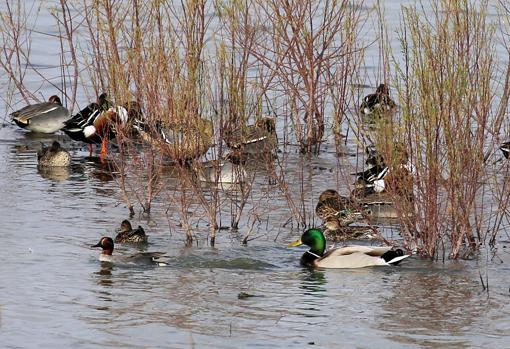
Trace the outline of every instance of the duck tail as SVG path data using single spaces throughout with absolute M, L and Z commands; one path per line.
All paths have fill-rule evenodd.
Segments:
M 392 250 L 388 251 L 381 256 L 381 258 L 383 258 L 387 264 L 392 265 L 397 265 L 404 259 L 410 256 L 405 254 L 404 255 L 404 251 L 400 249 L 395 249 L 397 250 Z

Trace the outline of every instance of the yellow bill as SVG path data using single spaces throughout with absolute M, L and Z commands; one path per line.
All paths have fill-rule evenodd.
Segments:
M 292 247 L 299 246 L 303 244 L 300 238 L 299 240 L 297 240 L 289 244 L 288 247 Z

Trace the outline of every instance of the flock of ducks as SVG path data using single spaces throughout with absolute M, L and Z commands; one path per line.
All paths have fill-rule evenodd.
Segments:
M 74 140 L 87 143 L 92 154 L 92 144 L 101 144 L 101 156 L 106 155 L 107 141 L 115 137 L 115 131 L 120 127 L 130 126 L 141 139 L 157 147 L 172 159 L 191 159 L 204 154 L 213 144 L 213 126 L 209 120 L 201 119 L 196 130 L 191 130 L 192 135 L 204 141 L 190 146 L 178 144 L 184 129 L 189 132 L 188 125 L 166 125 L 158 121 L 150 125 L 144 122 L 140 105 L 134 101 L 122 106 L 115 106 L 109 101 L 107 94 L 101 94 L 96 103 L 91 103 L 74 115 L 63 106 L 58 96 L 51 96 L 48 102 L 30 105 L 11 114 L 13 121 L 19 126 L 34 132 L 51 133 L 61 130 Z M 350 197 L 340 196 L 336 190 L 330 189 L 325 191 L 320 195 L 316 208 L 316 214 L 323 222 L 323 227 L 306 230 L 299 240 L 294 242 L 288 246 L 308 245 L 310 249 L 301 256 L 301 265 L 313 268 L 353 268 L 395 265 L 408 256 L 402 250 L 389 247 L 349 246 L 327 250 L 325 234 L 335 233 L 343 239 L 366 239 L 371 237 L 352 230 L 346 229 L 354 222 L 365 219 L 368 211 L 363 199 L 371 194 L 384 192 L 386 188 L 385 179 L 392 169 L 384 163 L 384 158 L 373 149 L 367 148 L 369 170 L 357 174 L 356 187 Z M 232 152 L 221 160 L 221 168 L 226 167 L 231 172 L 238 171 L 239 166 L 245 162 L 244 154 L 271 153 L 277 146 L 276 126 L 274 118 L 262 117 L 253 125 L 232 130 L 226 133 L 225 142 Z M 163 252 L 147 252 L 126 256 L 113 256 L 114 243 L 147 243 L 148 239 L 142 226 L 133 229 L 129 221 L 124 219 L 115 240 L 109 237 L 102 237 L 98 243 L 92 246 L 101 248 L 100 260 L 104 262 L 147 263 L 163 265 Z M 397 106 L 389 96 L 389 88 L 381 83 L 375 93 L 364 98 L 359 110 L 360 114 L 372 117 L 394 112 Z M 54 167 L 69 166 L 72 156 L 55 140 L 51 145 L 38 152 L 38 161 L 40 166 Z M 206 181 L 213 181 L 215 164 L 202 166 L 200 176 Z M 403 150 L 401 167 L 407 169 L 407 156 Z M 244 173 L 237 173 L 242 177 Z

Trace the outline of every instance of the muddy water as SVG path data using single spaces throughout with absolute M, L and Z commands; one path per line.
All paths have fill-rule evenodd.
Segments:
M 102 265 L 97 259 L 98 251 L 89 248 L 103 235 L 112 235 L 118 223 L 128 216 L 116 183 L 103 164 L 65 136 L 34 136 L 6 122 L 0 130 L 0 332 L 1 348 L 93 348 L 97 347 L 160 348 L 305 348 L 445 348 L 510 348 L 509 263 L 507 235 L 501 235 L 498 253 L 494 258 L 458 262 L 436 263 L 412 258 L 400 267 L 385 269 L 310 271 L 299 268 L 298 260 L 303 250 L 284 247 L 300 233 L 283 224 L 291 215 L 286 201 L 279 195 L 267 194 L 273 190 L 263 176 L 256 178 L 251 207 L 257 204 L 262 223 L 255 225 L 254 238 L 246 247 L 239 243 L 250 228 L 244 223 L 238 233 L 221 231 L 214 249 L 201 241 L 186 249 L 182 232 L 175 224 L 168 228 L 165 199 L 156 202 L 150 221 L 138 215 L 133 218 L 134 223 L 144 225 L 151 238 L 146 250 L 166 252 L 169 257 L 167 267 Z M 290 154 L 288 173 L 291 185 L 301 186 L 301 176 L 309 196 L 304 199 L 309 211 L 318 192 L 329 186 L 341 185 L 343 178 L 337 165 L 332 149 L 327 146 L 321 158 L 301 159 Z M 42 171 L 37 168 L 36 153 L 42 143 L 57 138 L 72 150 L 73 164 L 68 171 Z M 36 64 L 48 65 L 53 57 L 40 43 L 34 46 Z M 51 18 L 42 11 L 38 19 L 43 31 L 52 32 Z M 483 291 L 479 274 L 488 275 L 489 292 Z M 133 247 L 117 247 L 120 255 L 138 251 Z M 207 224 L 197 221 L 197 233 L 207 233 Z M 220 218 L 222 225 L 228 225 L 229 217 L 226 208 Z M 385 16 L 392 18 L 399 10 L 393 4 Z M 347 158 L 357 150 L 350 141 L 346 149 Z M 46 86 L 42 92 L 48 96 L 52 90 Z M 87 98 L 83 93 L 79 98 L 84 104 Z M 35 86 L 36 76 L 29 76 Z

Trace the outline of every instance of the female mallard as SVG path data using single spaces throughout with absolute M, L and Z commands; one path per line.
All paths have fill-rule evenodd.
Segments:
M 116 230 L 117 234 L 115 238 L 115 243 L 147 243 L 147 236 L 144 230 L 140 225 L 134 231 L 129 220 L 124 220 L 121 224 L 120 228 Z
M 396 104 L 391 98 L 389 94 L 389 87 L 385 84 L 380 84 L 377 88 L 375 93 L 368 95 L 364 98 L 362 103 L 360 107 L 360 114 L 364 116 L 375 115 L 381 116 L 386 115 L 390 115 L 396 112 Z
M 301 258 L 300 262 L 302 266 L 314 268 L 357 268 L 373 266 L 383 266 L 396 265 L 402 260 L 408 257 L 401 249 L 394 250 L 390 247 L 352 246 L 347 246 L 330 250 L 325 253 L 326 245 L 326 240 L 321 230 L 316 228 L 306 230 L 300 239 L 288 245 L 291 247 L 303 245 L 310 246 L 310 250 L 306 251 Z
M 63 107 L 60 98 L 55 95 L 50 97 L 48 102 L 46 102 L 29 105 L 21 109 L 10 114 L 13 120 L 18 126 L 35 132 L 46 133 L 53 133 L 64 127 L 64 122 L 70 118 L 70 113 L 67 108 Z
M 48 167 L 65 167 L 70 165 L 71 161 L 71 157 L 68 151 L 62 148 L 58 141 L 54 141 L 50 147 L 44 147 L 37 153 L 39 166 Z
M 321 193 L 315 209 L 317 216 L 323 220 L 325 225 L 328 230 L 338 230 L 340 227 L 348 225 L 363 218 L 362 213 L 356 209 L 355 203 L 350 199 L 340 195 L 336 190 L 328 189 Z
M 211 120 L 206 119 L 199 117 L 177 122 L 170 122 L 167 126 L 161 120 L 156 120 L 150 123 L 145 120 L 135 119 L 133 127 L 139 134 L 141 138 L 162 153 L 174 161 L 185 162 L 199 157 L 205 154 L 214 143 L 214 126 Z
M 276 127 L 274 118 L 268 117 L 260 117 L 254 124 L 236 130 L 227 135 L 226 139 L 226 143 L 229 148 L 240 151 L 247 154 L 259 154 L 271 152 L 277 147 L 277 140 Z

